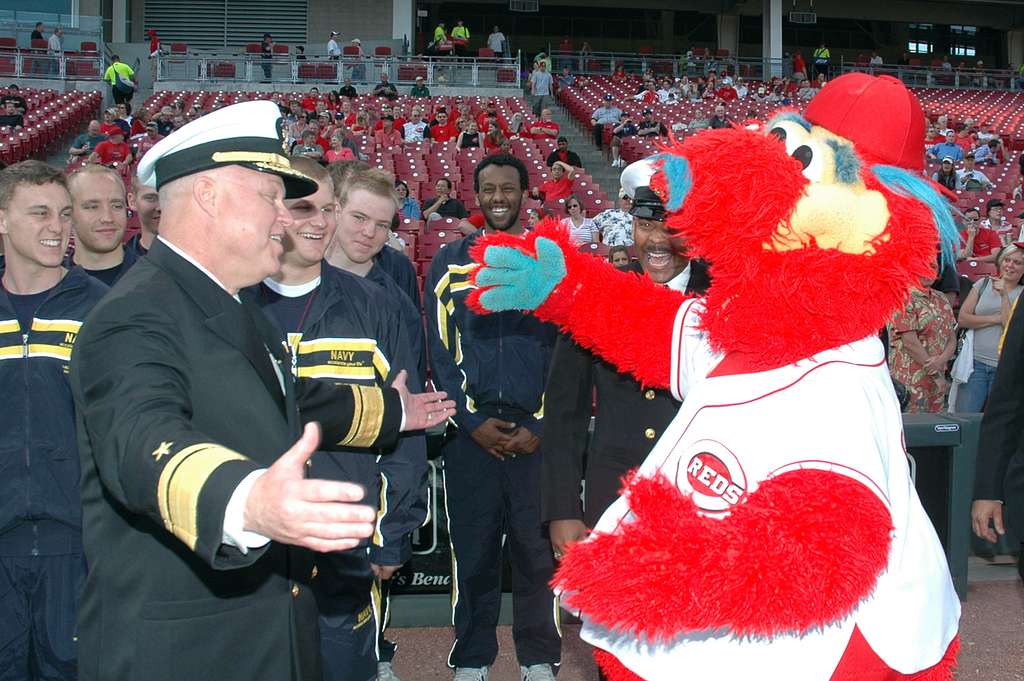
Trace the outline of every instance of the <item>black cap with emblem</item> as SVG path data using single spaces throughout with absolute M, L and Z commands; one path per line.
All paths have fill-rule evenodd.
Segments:
M 620 177 L 620 184 L 625 195 L 632 199 L 632 205 L 629 213 L 636 218 L 663 222 L 667 216 L 667 212 L 661 199 L 650 187 L 650 181 L 656 169 L 653 159 L 642 159 L 631 164 L 624 169 Z

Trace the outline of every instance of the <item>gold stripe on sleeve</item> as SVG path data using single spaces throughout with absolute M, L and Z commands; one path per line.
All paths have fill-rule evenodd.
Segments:
M 363 404 L 362 399 L 363 395 L 356 385 L 347 386 L 352 390 L 353 396 L 353 406 L 352 421 L 349 431 L 345 437 L 336 444 L 340 445 L 351 445 L 359 430 L 362 418 Z
M 357 401 L 360 407 L 359 420 L 353 420 L 353 426 L 348 435 L 340 444 L 348 446 L 365 447 L 371 446 L 378 438 L 383 421 L 384 409 L 384 402 L 383 393 L 380 388 L 363 386 L 352 386 L 354 395 L 358 395 Z
M 161 473 L 158 484 L 157 497 L 160 514 L 166 528 L 194 551 L 198 537 L 197 514 L 199 497 L 206 482 L 216 469 L 226 462 L 236 460 L 247 460 L 245 456 L 222 446 L 212 443 L 199 443 L 185 448 L 175 454 L 168 460 Z

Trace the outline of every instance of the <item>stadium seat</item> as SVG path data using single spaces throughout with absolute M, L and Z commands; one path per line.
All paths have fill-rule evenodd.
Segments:
M 973 282 L 984 276 L 991 276 L 997 274 L 997 269 L 994 263 L 981 262 L 976 260 L 965 260 L 957 263 L 957 270 L 960 275 L 967 278 Z

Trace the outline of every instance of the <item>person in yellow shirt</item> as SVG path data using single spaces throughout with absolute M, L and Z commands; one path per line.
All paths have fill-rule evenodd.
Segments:
M 827 80 L 829 77 L 830 51 L 823 42 L 813 53 L 813 64 L 816 75 L 824 74 Z
M 114 54 L 111 58 L 112 62 L 104 74 L 104 80 L 111 84 L 113 98 L 116 104 L 124 103 L 130 104 L 137 85 L 137 80 L 133 69 L 125 63 L 121 62 L 118 55 Z
M 439 21 L 437 26 L 434 31 L 433 38 L 433 48 L 437 54 L 449 53 L 451 52 L 449 36 L 448 35 L 445 22 Z
M 467 53 L 470 36 L 470 31 L 464 24 L 462 20 L 457 20 L 456 24 L 451 31 L 451 37 L 455 49 L 455 53 L 461 56 Z

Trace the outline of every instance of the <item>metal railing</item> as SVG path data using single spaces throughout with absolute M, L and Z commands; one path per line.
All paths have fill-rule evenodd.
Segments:
M 341 84 L 348 78 L 355 84 L 375 84 L 385 73 L 394 85 L 412 85 L 419 75 L 427 86 L 457 86 L 522 88 L 518 57 L 499 59 L 446 57 L 370 56 L 363 57 L 345 56 L 335 59 L 324 57 L 309 57 L 303 60 L 293 57 L 275 57 L 267 59 L 258 54 L 244 53 L 199 53 L 195 54 L 162 54 L 157 57 L 157 81 L 240 82 L 268 84 L 280 83 Z
M 102 18 L 97 16 L 5 10 L 0 10 L 0 37 L 16 38 L 17 44 L 27 49 L 30 45 L 30 37 L 37 21 L 45 25 L 44 36 L 48 38 L 56 26 L 62 27 L 65 32 L 61 42 L 66 51 L 78 46 L 83 42 L 93 42 L 99 45 L 103 43 Z
M 765 80 L 775 77 L 791 77 L 793 73 L 791 59 L 720 57 L 710 54 L 648 54 L 601 52 L 586 53 L 553 51 L 549 53 L 552 69 L 556 75 L 566 66 L 576 75 L 613 75 L 620 69 L 628 75 L 651 74 L 655 76 L 688 77 L 703 77 L 711 73 L 726 70 L 731 74 L 754 80 Z M 839 59 L 825 68 L 826 77 L 830 78 L 852 71 L 891 75 L 914 87 L 1002 89 L 1019 90 L 1024 88 L 1024 77 L 1007 69 L 984 69 L 950 70 L 920 66 L 872 65 Z M 808 68 L 813 71 L 815 67 L 808 63 Z M 814 78 L 813 73 L 807 73 L 807 77 Z
M 18 52 L 0 52 L 0 77 L 67 80 L 100 80 L 105 70 L 104 58 L 98 53 L 85 54 L 81 53 L 72 54 L 51 55 L 23 50 Z

